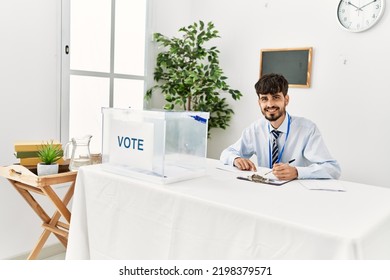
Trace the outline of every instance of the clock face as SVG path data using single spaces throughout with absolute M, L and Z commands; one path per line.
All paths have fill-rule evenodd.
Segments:
M 384 0 L 341 0 L 338 6 L 337 12 L 339 21 L 342 27 L 352 32 L 360 32 L 371 28 L 374 24 L 378 22 L 383 13 L 385 4 Z

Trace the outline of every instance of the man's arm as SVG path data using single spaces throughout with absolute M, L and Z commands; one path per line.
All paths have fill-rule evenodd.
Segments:
M 244 158 L 239 157 L 235 159 L 233 165 L 239 169 L 242 170 L 252 171 L 256 172 L 257 170 L 255 165 L 251 160 Z
M 273 167 L 272 172 L 276 178 L 277 177 L 280 180 L 292 180 L 297 178 L 298 176 L 298 171 L 296 167 L 294 166 L 292 166 L 287 163 L 275 163 Z
M 341 169 L 338 162 L 332 157 L 329 151 L 326 146 L 321 134 L 316 126 L 314 126 L 303 151 L 303 157 L 310 161 L 312 163 L 309 165 L 304 167 L 300 166 L 297 166 L 298 176 L 299 179 L 338 179 L 341 174 Z
M 248 159 L 254 154 L 253 142 L 256 139 L 252 139 L 253 137 L 250 129 L 243 130 L 243 132 L 239 140 L 235 143 L 227 148 L 221 153 L 220 160 L 223 164 L 234 166 L 242 170 L 256 170 L 256 165 Z

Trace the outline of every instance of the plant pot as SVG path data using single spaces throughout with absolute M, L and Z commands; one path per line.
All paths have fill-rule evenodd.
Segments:
M 38 163 L 37 166 L 37 174 L 38 176 L 42 176 L 54 174 L 57 174 L 59 169 L 59 165 L 58 163 L 48 164 L 50 165 L 43 163 Z

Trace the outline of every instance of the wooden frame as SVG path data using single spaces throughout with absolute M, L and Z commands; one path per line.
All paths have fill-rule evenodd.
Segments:
M 50 234 L 54 234 L 65 248 L 67 247 L 69 227 L 70 227 L 71 213 L 68 208 L 68 204 L 72 198 L 74 193 L 75 183 L 77 175 L 77 171 L 68 171 L 68 165 L 63 165 L 58 174 L 39 176 L 35 174 L 37 168 L 28 168 L 21 165 L 11 165 L 6 167 L 0 166 L 0 176 L 7 178 L 10 183 L 30 206 L 34 212 L 38 215 L 42 222 L 43 231 L 33 249 L 27 259 L 31 260 L 37 258 L 48 238 Z M 55 205 L 55 212 L 50 216 L 39 203 L 35 198 L 33 194 L 43 195 Z M 68 183 L 69 187 L 62 200 L 58 195 L 52 186 L 57 184 Z M 62 216 L 65 221 L 59 221 Z
M 260 55 L 260 77 L 265 74 L 273 73 L 282 74 L 286 78 L 289 83 L 289 87 L 310 88 L 312 60 L 312 47 L 304 47 L 302 48 L 291 48 L 269 49 L 262 49 Z

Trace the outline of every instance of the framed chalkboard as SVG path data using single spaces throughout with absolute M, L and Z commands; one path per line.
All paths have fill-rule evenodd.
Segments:
M 282 74 L 286 78 L 289 83 L 289 87 L 299 87 L 306 88 L 310 87 L 311 70 L 312 54 L 312 47 L 306 48 L 295 48 L 273 49 L 262 49 L 260 57 L 260 77 L 265 74 L 273 73 Z

